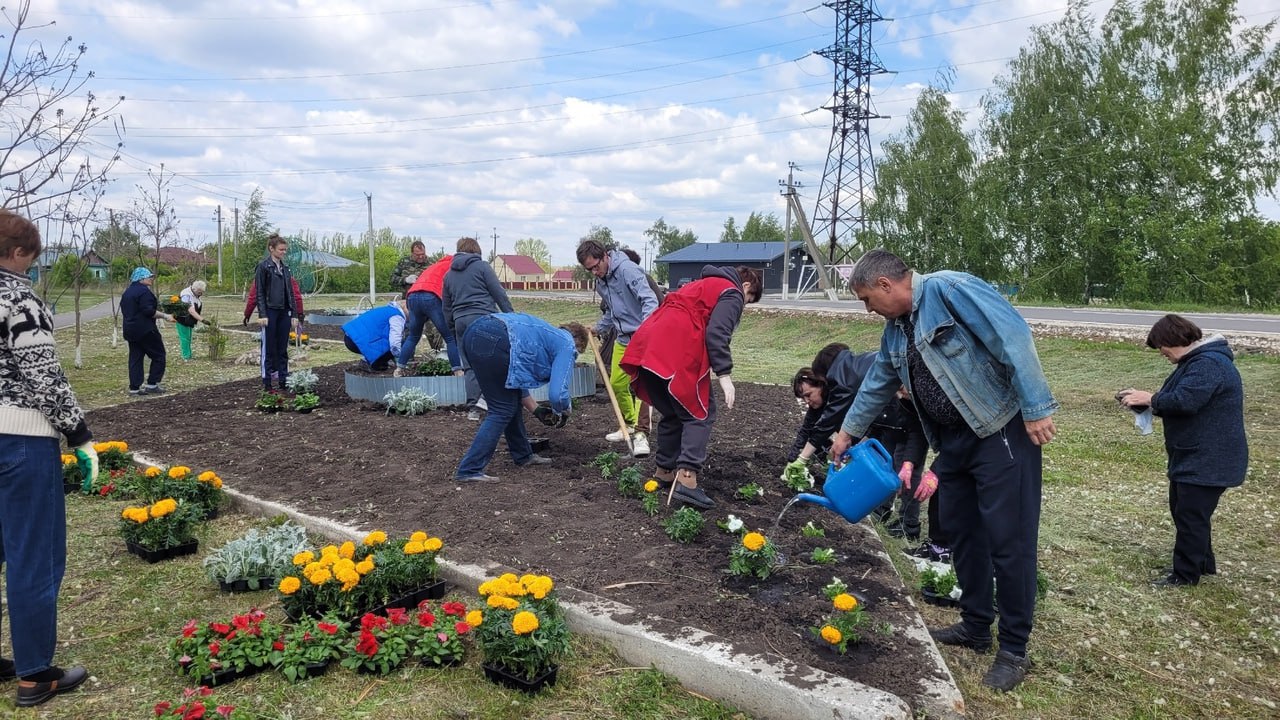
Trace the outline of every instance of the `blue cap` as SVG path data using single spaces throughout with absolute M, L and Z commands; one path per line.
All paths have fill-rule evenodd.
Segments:
M 132 271 L 130 278 L 130 282 L 137 282 L 153 276 L 153 272 L 149 269 L 145 267 L 137 267 Z

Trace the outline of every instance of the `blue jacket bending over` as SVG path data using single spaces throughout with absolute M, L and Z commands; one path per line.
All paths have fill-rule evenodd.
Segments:
M 393 303 L 368 310 L 342 325 L 342 330 L 360 350 L 361 354 L 368 363 L 373 364 L 388 352 L 398 353 L 401 345 L 406 317 L 404 311 Z
M 912 308 L 908 315 L 886 323 L 879 351 L 841 427 L 852 437 L 860 437 L 902 385 L 913 395 L 908 359 L 907 319 L 914 322 L 914 343 L 932 375 L 977 437 L 987 437 L 999 431 L 1020 412 L 1025 422 L 1050 417 L 1059 406 L 1049 390 L 1027 323 L 1007 301 L 986 282 L 965 272 L 942 271 L 928 274 L 912 273 Z M 938 429 L 923 412 L 920 419 L 931 447 L 937 448 Z
M 522 313 L 499 313 L 492 316 L 506 324 L 511 349 L 506 388 L 511 389 L 531 390 L 549 382 L 548 395 L 552 409 L 558 413 L 565 413 L 571 408 L 570 383 L 577 354 L 572 337 L 568 331 L 554 327 L 542 319 Z
M 1180 360 L 1159 391 L 1152 396 L 1151 405 L 1154 414 L 1163 420 L 1170 481 L 1217 487 L 1234 487 L 1243 484 L 1248 464 L 1248 450 L 1244 424 L 1242 379 L 1233 363 L 1233 354 L 1222 336 L 1212 336 L 1191 347 Z

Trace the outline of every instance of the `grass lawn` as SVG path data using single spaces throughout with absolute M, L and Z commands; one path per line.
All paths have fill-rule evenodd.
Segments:
M 1280 613 L 1275 609 L 1280 563 L 1269 551 L 1279 544 L 1277 478 L 1280 473 L 1280 358 L 1249 355 L 1237 359 L 1246 387 L 1251 466 L 1247 484 L 1224 494 L 1213 530 L 1220 574 L 1197 587 L 1155 591 L 1148 583 L 1168 561 L 1174 532 L 1168 515 L 1162 434 L 1141 437 L 1111 396 L 1121 386 L 1156 389 L 1171 367 L 1156 353 L 1133 344 L 1041 338 L 1037 344 L 1052 387 L 1063 407 L 1056 417 L 1060 435 L 1046 450 L 1040 558 L 1051 589 L 1039 608 L 1030 650 L 1036 666 L 1026 685 L 1008 696 L 987 692 L 979 682 L 991 658 L 948 649 L 943 652 L 966 697 L 971 718 L 1276 718 L 1280 686 Z M 242 597 L 219 594 L 192 557 L 151 567 L 123 553 L 114 528 L 121 504 L 73 496 L 68 509 L 71 543 L 61 603 L 59 662 L 86 664 L 97 678 L 80 693 L 58 698 L 33 714 L 39 718 L 147 717 L 156 701 L 180 699 L 183 682 L 167 665 L 165 643 L 189 616 L 213 620 L 261 601 L 278 614 L 270 593 Z M 243 680 L 215 692 L 214 701 L 237 705 L 263 718 L 581 718 L 736 717 L 732 710 L 691 696 L 658 672 L 621 667 L 617 658 L 596 642 L 581 639 L 556 691 L 533 700 L 497 689 L 482 679 L 475 665 L 449 671 L 407 670 L 376 681 L 343 671 L 294 687 L 274 674 Z M 747 313 L 733 341 L 736 379 L 784 384 L 826 341 L 843 341 L 860 351 L 878 343 L 879 323 L 802 315 Z M 82 402 L 92 408 L 125 401 L 125 346 L 109 347 L 110 323 L 87 324 L 80 369 L 70 367 L 72 332 L 59 332 L 60 354 Z M 165 383 L 174 391 L 256 374 L 256 366 L 197 362 L 173 364 Z M 518 300 L 517 307 L 556 322 L 575 319 L 593 323 L 596 313 L 591 304 Z M 215 547 L 261 521 L 234 514 L 212 522 L 201 548 Z M 332 363 L 351 356 L 338 345 L 310 349 L 299 365 Z M 956 613 L 922 605 L 929 624 L 951 623 Z M 239 323 L 239 306 L 215 299 L 215 309 Z M 248 335 L 231 340 L 229 357 L 254 347 Z M 0 700 L 0 713 L 13 707 L 10 693 Z M 914 572 L 903 562 L 899 567 L 911 583 Z M 885 538 L 892 555 L 902 542 Z

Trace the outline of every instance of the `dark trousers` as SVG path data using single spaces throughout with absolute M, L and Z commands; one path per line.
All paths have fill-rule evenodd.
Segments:
M 398 366 L 405 367 L 411 361 L 421 338 L 427 321 L 431 322 L 440 333 L 446 344 L 446 350 L 451 366 L 455 370 L 460 369 L 461 365 L 458 347 L 453 334 L 449 329 L 444 313 L 442 301 L 434 293 L 423 291 L 408 294 L 407 302 L 410 313 L 400 354 L 396 361 Z
M 940 489 L 935 489 L 934 494 L 929 498 L 927 507 L 928 525 L 928 538 L 931 543 L 942 548 L 951 548 L 950 534 L 945 530 L 940 518 Z
M 971 633 L 980 637 L 988 636 L 994 616 L 993 599 L 997 588 L 1000 611 L 998 637 L 1001 649 L 1023 656 L 1032 627 L 1036 598 L 1036 562 L 1042 486 L 1042 449 L 1030 441 L 1020 413 L 998 432 L 980 439 L 965 424 L 939 427 L 939 453 L 932 467 L 940 479 L 940 514 L 943 525 L 952 533 L 953 564 L 962 593 L 960 618 Z
M 263 333 L 266 358 L 266 367 L 268 371 L 275 371 L 279 388 L 285 389 L 288 372 L 288 336 L 291 324 L 288 309 L 267 308 L 267 314 L 268 324 Z M 267 389 L 271 389 L 271 379 L 269 375 L 264 378 L 264 385 Z
M 466 396 L 466 404 L 468 408 L 474 407 L 481 396 L 482 392 L 474 370 L 469 361 L 464 344 L 460 343 L 458 347 L 459 353 L 459 361 L 464 369 L 464 385 Z M 487 315 L 472 315 L 463 317 L 455 317 L 455 337 L 460 338 L 464 337 L 470 326 L 479 319 Z
M 395 357 L 389 349 L 370 364 L 370 369 L 376 371 L 382 371 L 389 368 L 391 360 Z M 363 352 L 350 337 L 345 332 L 343 337 L 345 347 L 350 351 L 359 355 L 363 358 Z
M 140 339 L 127 341 L 129 351 L 128 358 L 129 390 L 138 390 L 143 382 L 143 369 L 144 357 L 150 359 L 150 365 L 147 375 L 147 384 L 155 385 L 161 382 L 165 373 L 167 353 L 163 343 L 163 339 L 158 329 L 152 329 Z
M 700 420 L 694 417 L 669 393 L 668 381 L 642 368 L 638 379 L 648 392 L 652 406 L 662 415 L 655 432 L 656 442 L 655 465 L 666 470 L 685 469 L 700 472 L 706 459 L 711 430 L 715 420 L 715 408 L 714 393 L 709 397 L 707 418 Z
M 907 533 L 914 536 L 920 533 L 919 502 L 914 497 L 914 489 L 919 482 L 924 470 L 923 463 L 918 463 L 913 469 L 910 488 L 889 497 L 873 511 L 873 517 L 880 522 L 887 522 L 892 514 L 895 498 L 897 498 L 899 517 Z M 892 457 L 892 463 L 895 474 L 900 468 L 905 458 L 905 433 L 898 431 L 872 426 L 866 437 L 877 439 Z
M 1173 573 L 1182 579 L 1197 584 L 1202 574 L 1216 572 L 1216 559 L 1212 548 L 1211 531 L 1211 518 L 1225 488 L 1170 481 L 1169 487 L 1169 504 L 1176 531 L 1173 555 Z
M 491 316 L 482 316 L 474 321 L 464 335 L 462 344 L 471 363 L 481 390 L 488 405 L 488 410 L 472 443 L 464 455 L 455 474 L 455 479 L 474 477 L 483 473 L 496 450 L 499 437 L 505 437 L 509 451 L 516 465 L 526 465 L 532 458 L 533 454 L 524 423 L 521 403 L 523 392 L 517 389 L 507 389 L 506 384 L 510 361 L 510 344 L 507 329 L 503 322 Z

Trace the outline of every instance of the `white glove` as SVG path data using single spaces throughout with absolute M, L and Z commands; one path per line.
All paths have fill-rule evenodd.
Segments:
M 418 274 L 414 274 L 408 276 L 404 278 L 404 284 L 409 285 L 414 284 L 417 280 L 419 276 Z
M 99 461 L 98 454 L 94 447 L 94 443 L 90 441 L 74 448 L 74 453 L 83 472 L 84 478 L 82 485 L 82 490 L 88 493 L 99 472 Z
M 735 389 L 732 381 L 729 375 L 719 376 L 718 380 L 724 394 L 724 399 L 726 407 L 732 409 L 735 401 Z
M 265 317 L 259 317 L 257 321 L 260 327 L 268 327 L 269 318 L 264 316 Z

